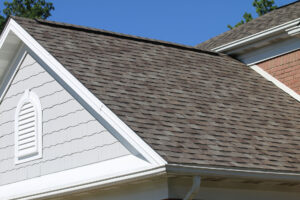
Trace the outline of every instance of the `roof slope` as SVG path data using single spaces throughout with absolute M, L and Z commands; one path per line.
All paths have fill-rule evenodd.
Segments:
M 197 48 L 210 50 L 214 48 L 234 41 L 260 32 L 282 24 L 298 18 L 300 18 L 300 0 L 295 2 L 278 8 L 268 13 L 249 22 L 233 29 L 223 33 L 204 42 L 197 45 Z
M 154 149 L 170 163 L 176 163 L 194 165 L 228 167 L 300 172 L 300 106 L 298 102 L 243 64 L 224 55 L 203 52 L 195 48 L 126 36 L 98 30 L 44 21 L 14 18 L 26 30 L 94 94 L 103 102 Z

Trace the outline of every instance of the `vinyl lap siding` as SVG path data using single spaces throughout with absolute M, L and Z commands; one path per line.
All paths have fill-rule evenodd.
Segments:
M 27 55 L 4 99 L 0 106 L 0 185 L 11 183 L 47 174 L 77 167 L 114 158 L 120 157 L 129 154 L 129 151 L 118 141 L 97 121 L 35 61 L 30 55 Z M 14 115 L 17 104 L 25 89 L 32 89 L 39 97 L 41 102 L 43 115 L 43 158 L 16 165 L 14 163 Z

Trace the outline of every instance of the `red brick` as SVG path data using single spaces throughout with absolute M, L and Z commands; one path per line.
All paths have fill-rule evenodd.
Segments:
M 261 68 L 286 85 L 292 89 L 299 94 L 300 94 L 300 50 L 298 50 L 287 54 L 276 57 L 258 64 Z

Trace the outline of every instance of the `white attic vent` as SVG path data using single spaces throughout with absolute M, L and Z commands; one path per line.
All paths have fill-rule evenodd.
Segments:
M 41 158 L 42 154 L 42 114 L 41 105 L 38 97 L 33 91 L 26 90 L 20 100 L 16 109 L 15 118 L 15 162 L 16 164 L 36 159 Z

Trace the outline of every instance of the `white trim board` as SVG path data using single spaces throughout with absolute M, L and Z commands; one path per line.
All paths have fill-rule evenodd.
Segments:
M 298 101 L 300 101 L 300 95 L 298 94 L 294 91 L 281 82 L 265 71 L 258 66 L 256 65 L 251 66 L 249 67 L 254 70 L 269 81 L 270 81 L 282 90 L 291 96 Z
M 81 99 L 83 103 L 92 109 L 88 112 L 94 112 L 108 124 L 117 132 L 143 156 L 147 161 L 151 163 L 155 166 L 165 165 L 167 162 L 156 152 L 147 144 L 131 129 L 119 118 L 107 107 L 80 82 L 68 71 L 48 52 L 31 36 L 14 20 L 11 17 L 1 37 L 0 42 L 0 48 L 2 48 L 6 37 L 10 34 L 15 34 L 28 48 L 32 55 L 36 59 L 38 58 L 40 62 L 44 63 L 43 67 L 47 66 L 51 73 L 60 79 L 62 85 L 62 82 L 72 90 L 74 95 Z
M 129 155 L 102 162 L 72 169 L 55 173 L 6 185 L 0 187 L 0 200 L 9 199 L 33 199 L 58 195 L 78 191 L 82 191 L 97 187 L 110 185 L 125 181 L 139 179 L 147 177 L 160 175 L 165 173 L 165 167 L 160 167 L 154 168 L 147 162 L 132 155 Z
M 283 31 L 288 30 L 293 27 L 298 25 L 300 21 L 300 18 L 298 18 L 290 21 L 271 28 L 251 35 L 222 45 L 214 48 L 211 50 L 218 52 L 223 52 L 249 43 L 262 38 L 265 37 L 269 37 L 269 36 L 277 33 Z
M 300 173 L 268 171 L 251 169 L 242 169 L 209 167 L 201 166 L 186 165 L 178 164 L 167 164 L 166 166 L 166 170 L 169 175 L 174 174 L 184 176 L 199 176 L 197 175 L 206 176 L 219 176 L 224 177 L 239 178 L 254 179 L 270 181 L 277 181 L 300 182 Z
M 236 57 L 239 60 L 248 65 L 252 65 L 277 57 L 281 55 L 287 54 L 289 53 L 300 49 L 300 38 L 294 37 L 288 39 L 284 41 L 279 42 L 275 44 L 271 44 L 267 46 L 248 53 L 246 53 Z
M 18 51 L 18 52 L 12 62 L 8 69 L 8 71 L 4 77 L 4 79 L 1 84 L 0 87 L 0 103 L 1 103 L 13 80 L 21 65 L 26 55 L 25 52 L 24 47 L 22 44 L 21 46 Z

